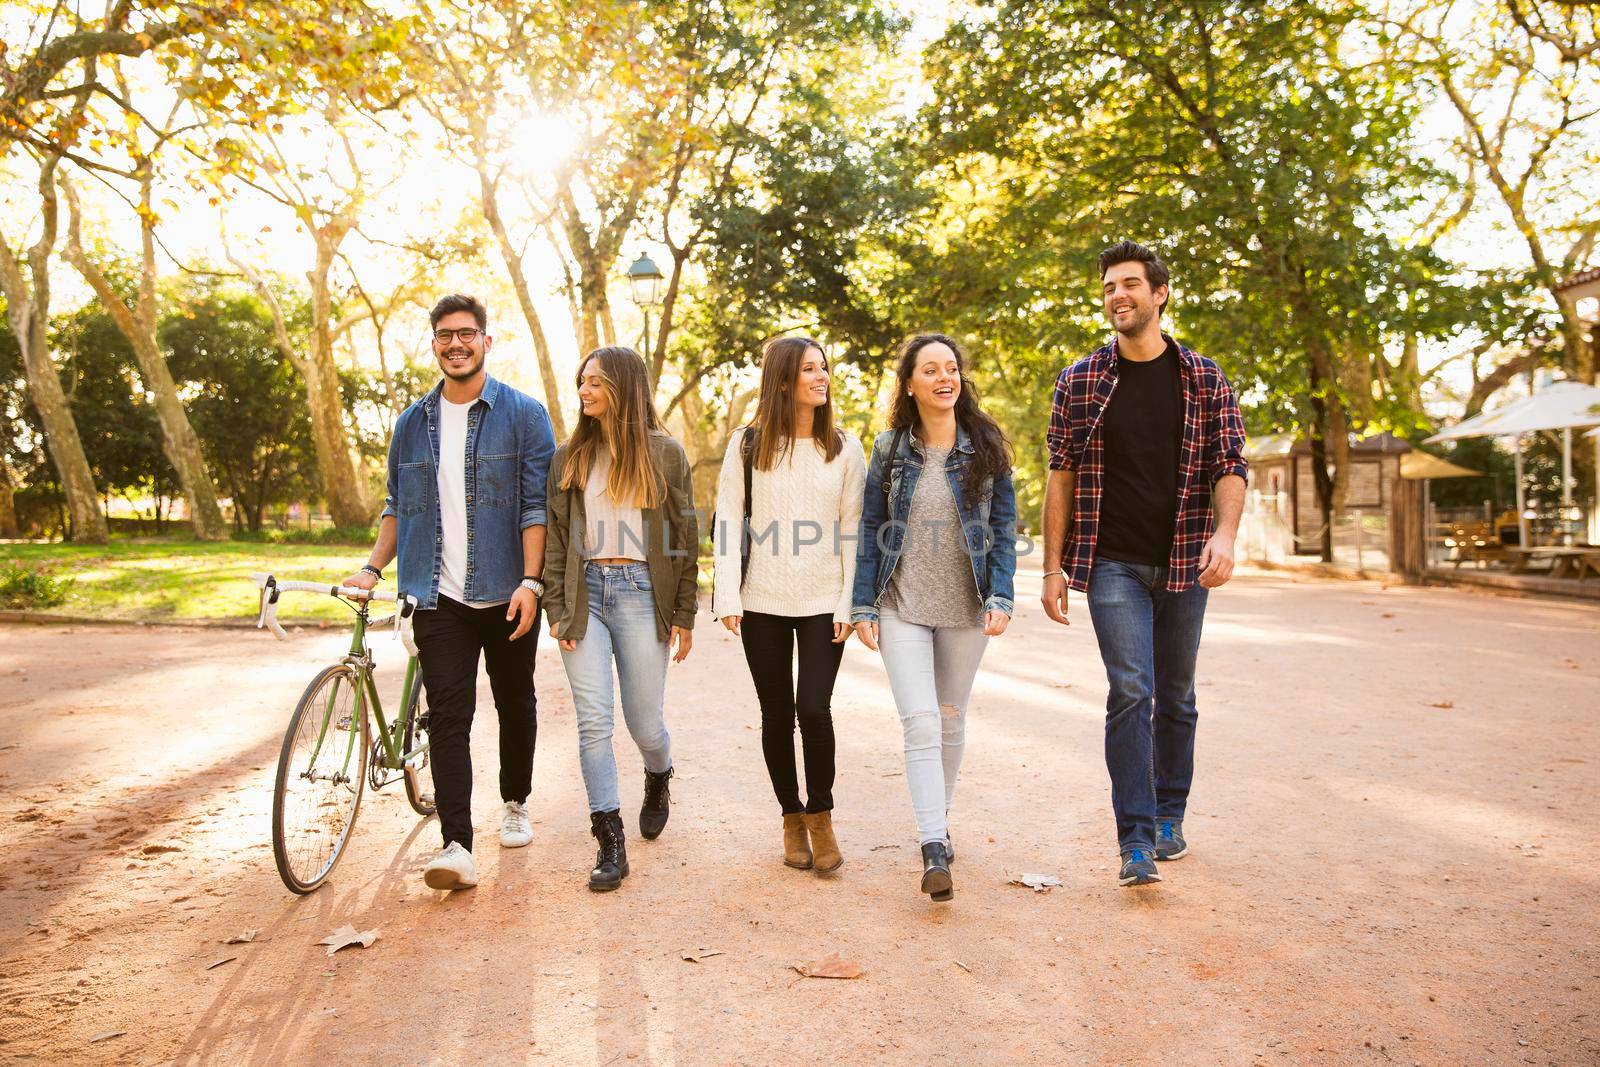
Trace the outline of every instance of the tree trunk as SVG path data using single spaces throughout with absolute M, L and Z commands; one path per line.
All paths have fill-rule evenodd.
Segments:
M 317 252 L 316 264 L 309 276 L 311 282 L 312 314 L 309 354 L 303 368 L 320 473 L 330 512 L 336 526 L 364 526 L 370 523 L 376 511 L 361 481 L 344 421 L 339 380 L 333 350 L 336 331 L 331 321 L 332 301 L 329 276 L 338 246 L 351 226 L 347 220 L 338 219 L 313 231 Z
M 16 516 L 14 494 L 15 486 L 9 469 L 5 461 L 0 461 L 0 537 L 15 539 L 21 536 Z
M 311 286 L 311 330 L 308 353 L 302 356 L 291 339 L 283 310 L 267 282 L 244 262 L 229 254 L 229 258 L 256 287 L 273 318 L 275 338 L 281 353 L 295 366 L 304 383 L 319 477 L 334 523 L 339 526 L 363 526 L 370 523 L 376 510 L 365 492 L 346 429 L 333 347 L 336 337 L 351 325 L 353 320 L 331 325 L 332 303 L 329 275 L 340 244 L 352 225 L 346 213 L 312 230 L 316 256 L 313 269 L 306 274 Z
M 54 161 L 45 163 L 40 178 L 42 228 L 39 240 L 28 250 L 28 278 L 8 245 L 0 240 L 0 288 L 7 299 L 7 317 L 18 342 L 29 387 L 29 396 L 44 428 L 45 445 L 63 491 L 67 513 L 63 518 L 64 535 L 82 543 L 105 544 L 110 535 L 93 476 L 55 364 L 48 350 L 49 286 L 49 259 L 56 241 L 57 203 L 54 182 Z
M 226 540 L 227 532 L 212 479 L 200 443 L 178 395 L 177 386 L 156 339 L 155 278 L 156 267 L 151 204 L 151 179 L 147 170 L 141 174 L 141 272 L 136 307 L 130 309 L 102 271 L 89 260 L 81 247 L 77 198 L 70 186 L 65 186 L 71 211 L 65 257 L 87 282 L 134 351 L 145 389 L 152 394 L 165 454 L 172 465 L 188 504 L 195 537 L 205 541 Z
M 549 344 L 527 282 L 521 255 L 517 253 L 506 230 L 498 205 L 496 183 L 491 179 L 486 163 L 480 160 L 478 164 L 482 209 L 500 248 L 502 257 L 512 281 L 523 316 L 529 328 L 545 394 L 545 402 L 556 440 L 565 440 L 567 433 L 559 385 Z

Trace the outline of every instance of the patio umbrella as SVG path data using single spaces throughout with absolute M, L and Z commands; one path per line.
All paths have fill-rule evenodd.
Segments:
M 1525 512 L 1521 434 L 1561 429 L 1563 444 L 1563 509 L 1571 508 L 1571 438 L 1573 428 L 1600 427 L 1600 388 L 1578 382 L 1556 382 L 1535 394 L 1466 420 L 1427 439 L 1429 443 L 1483 436 L 1512 436 L 1515 440 L 1516 486 L 1520 544 L 1528 546 Z M 1600 496 L 1600 469 L 1597 469 L 1597 496 Z
M 1481 476 L 1483 472 L 1469 469 L 1450 462 L 1426 452 L 1418 450 L 1401 455 L 1399 467 L 1400 478 L 1411 480 L 1430 480 L 1448 478 Z

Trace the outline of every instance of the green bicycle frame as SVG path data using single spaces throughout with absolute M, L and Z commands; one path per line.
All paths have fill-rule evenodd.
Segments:
M 356 621 L 350 648 L 344 662 L 353 667 L 357 674 L 355 715 L 364 716 L 370 708 L 377 725 L 377 733 L 382 749 L 381 767 L 397 770 L 429 748 L 425 744 L 410 752 L 402 751 L 411 708 L 414 687 L 420 684 L 418 659 L 414 656 L 409 657 L 400 700 L 401 714 L 392 727 L 385 720 L 373 672 L 373 661 L 364 639 L 369 619 L 367 603 L 363 602 L 356 607 Z M 330 693 L 318 739 L 308 763 L 314 767 L 333 717 L 336 690 Z M 358 731 L 352 728 L 340 772 L 346 778 Z

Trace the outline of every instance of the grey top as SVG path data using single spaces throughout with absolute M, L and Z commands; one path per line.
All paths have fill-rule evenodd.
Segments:
M 903 547 L 885 594 L 885 602 L 906 622 L 929 627 L 967 628 L 981 625 L 982 606 L 962 531 L 958 508 L 945 471 L 950 449 L 923 446 L 924 462 L 909 509 Z

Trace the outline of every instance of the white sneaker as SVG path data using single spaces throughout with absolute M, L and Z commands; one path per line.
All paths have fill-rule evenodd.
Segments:
M 472 887 L 477 884 L 475 865 L 471 852 L 464 848 L 457 842 L 452 841 L 429 862 L 424 869 L 424 881 L 429 888 L 439 890 L 452 890 Z
M 532 838 L 531 825 L 525 803 L 506 801 L 504 805 L 502 822 L 500 832 L 500 841 L 503 848 L 518 848 L 528 845 Z

